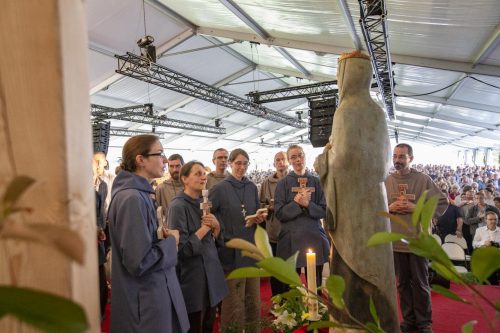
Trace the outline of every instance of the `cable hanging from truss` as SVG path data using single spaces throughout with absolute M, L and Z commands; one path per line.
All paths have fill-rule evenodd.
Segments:
M 358 0 L 360 5 L 360 21 L 361 28 L 370 57 L 375 74 L 375 78 L 380 89 L 380 92 L 386 108 L 389 119 L 395 120 L 394 109 L 394 87 L 392 67 L 388 39 L 387 13 L 384 0 Z
M 120 108 L 113 108 L 95 104 L 91 104 L 91 116 L 97 121 L 109 119 L 121 120 L 151 125 L 158 127 L 167 127 L 217 134 L 226 134 L 226 129 L 222 127 L 203 125 L 197 123 L 173 119 L 157 115 L 151 112 L 153 107 L 152 104 L 145 104 Z
M 204 83 L 195 79 L 182 74 L 140 56 L 127 52 L 126 55 L 114 55 L 118 60 L 118 66 L 117 73 L 127 76 L 149 83 L 212 103 L 268 120 L 279 123 L 298 128 L 304 128 L 308 125 L 302 121 L 246 100 L 240 97 Z

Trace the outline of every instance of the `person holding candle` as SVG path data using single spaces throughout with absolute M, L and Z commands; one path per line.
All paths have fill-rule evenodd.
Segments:
M 179 178 L 185 189 L 171 201 L 168 213 L 168 224 L 170 228 L 178 230 L 180 234 L 177 271 L 188 314 L 190 325 L 189 333 L 211 333 L 213 329 L 217 304 L 229 293 L 225 280 L 223 269 L 218 257 L 216 244 L 223 246 L 219 223 L 213 214 L 203 212 L 200 208 L 202 192 L 206 185 L 207 179 L 206 172 L 202 163 L 197 161 L 190 161 L 180 169 Z
M 285 260 L 299 251 L 296 265 L 298 273 L 302 267 L 306 267 L 306 254 L 310 248 L 316 255 L 316 285 L 321 286 L 323 265 L 328 261 L 329 249 L 329 242 L 320 220 L 326 216 L 326 204 L 324 195 L 318 178 L 305 169 L 305 153 L 300 145 L 291 145 L 287 150 L 287 158 L 293 169 L 288 175 L 278 182 L 275 194 L 275 215 L 281 222 L 281 229 L 278 240 L 277 249 L 277 255 Z
M 234 149 L 229 156 L 229 164 L 231 168 L 231 174 L 212 188 L 209 194 L 209 199 L 212 204 L 212 210 L 220 223 L 225 243 L 233 238 L 240 238 L 254 243 L 255 224 L 245 228 L 245 217 L 256 213 L 259 206 L 259 199 L 256 185 L 247 178 L 246 174 L 249 164 L 249 155 L 242 149 Z M 229 331 L 242 332 L 244 329 L 246 333 L 259 332 L 260 312 L 260 278 L 245 278 L 228 280 L 229 294 L 222 302 L 221 311 L 221 332 Z M 247 266 L 255 266 L 255 260 L 241 255 L 241 251 L 223 246 L 219 251 L 219 257 L 225 273 L 229 273 L 234 269 Z M 258 214 L 253 221 L 258 224 L 265 220 L 265 214 Z

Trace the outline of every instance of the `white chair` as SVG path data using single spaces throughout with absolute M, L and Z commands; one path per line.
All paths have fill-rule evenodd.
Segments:
M 433 236 L 441 247 L 442 244 L 442 241 L 439 235 L 435 234 L 431 234 L 431 236 Z
M 464 237 L 460 238 L 459 238 L 455 235 L 450 234 L 445 237 L 445 243 L 453 243 L 457 244 L 464 250 L 465 254 L 465 259 L 467 267 L 469 266 L 470 260 L 470 255 L 468 255 L 468 250 L 467 243 Z
M 454 243 L 444 243 L 443 245 L 442 243 L 442 248 L 451 260 L 454 261 L 466 262 L 464 249 L 459 245 Z M 468 272 L 467 268 L 463 266 L 459 266 L 455 265 L 455 269 L 460 273 L 466 273 Z

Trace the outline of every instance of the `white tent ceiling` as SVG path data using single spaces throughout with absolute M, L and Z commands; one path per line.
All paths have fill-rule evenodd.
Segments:
M 359 2 L 354 0 L 145 0 L 88 0 L 89 75 L 91 102 L 111 107 L 122 107 L 153 102 L 155 110 L 169 118 L 210 125 L 218 118 L 228 133 L 220 135 L 169 128 L 156 128 L 164 134 L 163 143 L 167 148 L 210 151 L 222 146 L 231 149 L 238 146 L 254 152 L 266 149 L 260 141 L 270 144 L 307 139 L 307 129 L 298 129 L 213 104 L 115 73 L 117 62 L 113 55 L 129 52 L 140 54 L 136 41 L 146 34 L 155 37 L 159 64 L 243 98 L 252 90 L 262 91 L 335 79 L 338 55 L 365 46 L 359 24 Z M 449 145 L 462 149 L 500 149 L 500 6 L 498 0 L 461 0 L 415 1 L 387 0 L 389 45 L 395 80 L 395 120 L 388 121 L 390 137 L 398 129 L 400 140 L 438 145 Z M 307 115 L 307 100 L 303 98 L 266 104 L 270 108 L 293 118 L 298 109 Z M 151 126 L 112 119 L 111 127 L 151 131 Z M 112 136 L 110 146 L 120 147 L 126 139 Z M 371 95 L 378 103 L 381 99 L 376 87 Z

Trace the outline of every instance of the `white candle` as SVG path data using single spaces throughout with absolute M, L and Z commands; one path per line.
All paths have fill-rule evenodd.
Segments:
M 310 248 L 306 254 L 307 272 L 307 287 L 312 293 L 308 299 L 308 304 L 309 320 L 319 320 L 318 315 L 318 303 L 317 299 L 312 297 L 315 297 L 317 293 L 316 291 L 317 287 L 316 280 L 316 255 Z

